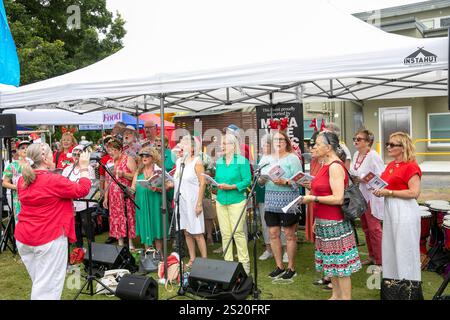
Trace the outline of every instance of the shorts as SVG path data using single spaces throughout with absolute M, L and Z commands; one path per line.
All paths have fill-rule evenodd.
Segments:
M 298 213 L 282 213 L 272 212 L 266 211 L 264 216 L 266 224 L 269 227 L 289 227 L 295 224 L 299 223 L 300 218 L 300 214 Z

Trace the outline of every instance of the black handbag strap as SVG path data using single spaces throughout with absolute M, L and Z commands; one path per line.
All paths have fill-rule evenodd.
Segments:
M 351 186 L 350 183 L 351 181 L 352 185 L 358 184 L 356 183 L 355 183 L 351 175 L 348 170 L 345 166 L 343 162 L 339 160 L 337 160 L 333 161 L 330 165 L 331 167 L 331 164 L 335 163 L 339 163 L 344 169 L 347 172 L 349 184 L 347 187 Z

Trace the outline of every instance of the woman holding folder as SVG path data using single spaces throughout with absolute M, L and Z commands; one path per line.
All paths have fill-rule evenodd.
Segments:
M 265 183 L 265 220 L 269 230 L 270 239 L 272 251 L 276 262 L 276 268 L 268 276 L 273 279 L 280 278 L 284 280 L 290 280 L 297 275 L 295 268 L 295 258 L 297 247 L 297 239 L 296 235 L 299 219 L 299 213 L 297 209 L 292 209 L 285 213 L 282 209 L 300 195 L 298 187 L 290 178 L 297 174 L 302 168 L 299 158 L 293 151 L 292 145 L 290 140 L 286 133 L 282 131 L 276 131 L 273 135 L 272 143 L 273 153 L 266 158 L 269 165 L 262 170 L 262 175 L 271 179 L 260 179 L 260 183 Z M 286 241 L 288 260 L 288 268 L 286 270 L 282 261 L 281 227 L 284 230 Z
M 154 245 L 160 253 L 163 248 L 163 239 L 164 235 L 163 220 L 161 213 L 162 195 L 161 196 L 162 189 L 155 186 L 151 187 L 145 183 L 160 170 L 161 158 L 159 153 L 154 147 L 145 147 L 140 150 L 138 155 L 141 159 L 140 164 L 133 180 L 132 189 L 135 190 L 135 201 L 139 208 L 136 207 L 136 235 L 140 237 L 141 243 L 145 244 L 147 251 Z
M 241 262 L 246 273 L 249 274 L 250 270 L 250 261 L 247 244 L 247 239 L 244 231 L 245 215 L 239 220 L 240 216 L 246 205 L 246 189 L 251 185 L 251 174 L 249 161 L 240 154 L 240 148 L 237 138 L 232 134 L 225 134 L 222 139 L 222 152 L 223 156 L 217 159 L 215 179 L 218 184 L 218 189 L 216 201 L 216 207 L 220 230 L 222 237 L 222 245 L 224 251 L 231 238 L 232 232 L 237 224 L 237 228 L 233 238 L 237 248 L 238 260 Z M 225 254 L 225 261 L 233 261 L 232 242 Z

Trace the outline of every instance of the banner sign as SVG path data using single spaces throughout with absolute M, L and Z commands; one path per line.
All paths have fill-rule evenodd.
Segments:
M 104 112 L 103 115 L 103 124 L 106 125 L 113 125 L 117 122 L 119 121 L 123 121 L 122 114 L 122 112 L 113 112 L 115 113 L 108 112 Z
M 97 130 L 101 130 L 103 129 L 103 125 L 79 125 L 79 131 L 86 131 Z
M 292 142 L 297 143 L 303 152 L 304 135 L 303 120 L 303 104 L 297 103 L 289 103 L 287 104 L 278 104 L 270 106 L 265 105 L 256 107 L 257 124 L 258 134 L 262 133 L 263 131 L 270 132 L 269 122 L 271 119 L 278 120 L 284 118 L 288 118 L 288 126 L 285 131 L 290 138 Z M 261 137 L 258 136 L 258 144 Z

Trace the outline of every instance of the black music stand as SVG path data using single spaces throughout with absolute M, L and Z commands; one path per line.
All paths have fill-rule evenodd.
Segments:
M 176 232 L 178 232 L 177 241 L 178 253 L 180 261 L 179 265 L 179 269 L 180 281 L 179 288 L 176 295 L 169 298 L 166 300 L 171 300 L 178 296 L 187 296 L 196 301 L 196 298 L 188 293 L 184 285 L 183 262 L 181 257 L 182 243 L 181 239 L 182 237 L 182 233 L 180 229 L 180 208 L 179 204 L 181 193 L 180 189 L 183 176 L 185 167 L 185 162 L 186 158 L 184 158 L 180 165 L 181 165 L 181 172 L 178 184 L 177 192 L 175 196 L 176 210 L 176 218 L 177 228 Z

